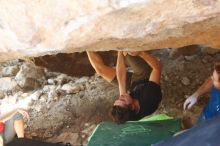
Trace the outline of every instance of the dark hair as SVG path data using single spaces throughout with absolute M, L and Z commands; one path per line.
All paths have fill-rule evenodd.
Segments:
M 115 122 L 119 124 L 125 123 L 127 121 L 136 119 L 135 118 L 135 111 L 132 110 L 130 106 L 126 107 L 117 106 L 113 106 L 111 112 L 112 117 Z
M 220 74 L 220 62 L 218 62 L 214 64 L 214 69 L 218 74 L 219 76 Z M 218 81 L 220 82 L 220 75 Z

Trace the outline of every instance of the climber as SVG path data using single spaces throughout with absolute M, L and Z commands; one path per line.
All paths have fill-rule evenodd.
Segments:
M 201 123 L 207 120 L 212 119 L 220 115 L 220 62 L 218 62 L 214 64 L 214 69 L 212 75 L 190 96 L 188 97 L 184 103 L 184 110 L 189 109 L 197 102 L 199 97 L 208 92 L 212 93 L 210 94 L 211 96 L 207 105 L 203 110 L 199 118 L 198 119 L 197 124 Z
M 90 61 L 93 67 L 97 73 L 110 83 L 115 84 L 118 82 L 119 90 L 120 94 L 119 98 L 115 101 L 111 111 L 112 116 L 115 122 L 119 123 L 123 123 L 130 120 L 138 120 L 144 117 L 153 113 L 157 109 L 162 98 L 162 95 L 160 86 L 161 66 L 158 60 L 147 52 L 144 52 L 118 52 L 118 56 L 116 69 L 105 65 L 101 57 L 97 53 L 93 52 L 87 52 Z M 125 61 L 133 70 L 133 73 L 126 71 Z
M 16 134 L 18 138 L 24 138 L 24 125 L 23 116 L 28 118 L 28 114 L 27 114 L 26 110 L 18 108 L 16 108 L 6 113 L 1 113 L 0 116 L 0 146 L 2 146 L 10 142 L 14 139 L 14 138 Z

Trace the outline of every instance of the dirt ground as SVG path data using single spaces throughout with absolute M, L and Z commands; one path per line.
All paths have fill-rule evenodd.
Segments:
M 49 100 L 49 93 L 52 89 L 52 85 L 58 87 L 59 85 L 49 83 L 49 79 L 54 79 L 63 74 L 57 73 L 46 72 L 46 78 L 48 82 L 42 86 L 39 90 L 43 92 L 44 94 L 40 96 L 38 100 L 34 101 L 30 111 L 30 121 L 27 121 L 25 127 L 26 136 L 30 138 L 38 139 L 55 143 L 58 142 L 70 143 L 73 145 L 86 145 L 88 138 L 98 123 L 105 121 L 110 121 L 109 111 L 112 104 L 118 95 L 118 88 L 105 81 L 100 77 L 96 75 L 88 77 L 76 77 L 65 76 L 61 77 L 64 81 L 60 84 L 70 83 L 74 83 L 74 85 L 80 85 L 81 89 L 73 93 L 65 93 L 61 92 L 57 93 L 57 98 L 52 97 L 53 99 Z M 193 123 L 195 122 L 202 109 L 208 100 L 208 95 L 206 95 L 200 99 L 198 103 L 189 111 L 183 111 L 183 101 L 190 95 L 205 81 L 207 77 L 211 75 L 214 61 L 220 58 L 220 53 L 209 54 L 202 52 L 189 56 L 185 56 L 181 55 L 175 58 L 170 57 L 170 49 L 163 49 L 161 50 L 153 51 L 153 54 L 159 58 L 163 65 L 162 80 L 161 78 L 162 85 L 163 99 L 159 108 L 154 114 L 164 113 L 177 118 L 181 118 L 185 116 L 189 117 Z

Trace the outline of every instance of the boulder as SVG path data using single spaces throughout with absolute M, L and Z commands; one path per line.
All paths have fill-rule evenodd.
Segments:
M 2 76 L 6 77 L 10 77 L 14 76 L 18 73 L 19 69 L 19 67 L 17 66 L 6 66 L 8 67 L 4 67 L 2 70 Z
M 30 90 L 38 88 L 40 85 L 41 84 L 45 81 L 45 77 L 44 70 L 42 68 L 38 67 L 37 67 L 33 64 L 29 63 L 31 64 L 24 64 L 22 65 L 20 70 L 15 77 L 15 79 L 18 84 L 22 89 L 26 90 Z
M 66 53 L 81 52 L 87 50 L 97 51 L 118 50 L 150 50 L 162 48 L 177 48 L 194 44 L 200 44 L 216 48 L 220 48 L 220 1 L 216 0 L 156 0 L 85 0 L 81 1 L 77 0 L 65 0 L 65 2 L 58 0 L 49 0 L 45 1 L 31 0 L 23 0 L 21 1 L 0 1 L 0 35 L 0 61 L 16 58 L 22 58 L 34 56 L 42 56 L 48 54 Z
M 76 93 L 80 92 L 80 91 L 84 90 L 84 86 L 80 84 L 74 84 L 66 83 L 68 84 L 64 84 L 61 88 L 61 90 L 65 91 L 67 94 Z
M 38 90 L 34 92 L 34 93 L 29 96 L 29 98 L 30 98 L 35 101 L 39 99 L 42 94 L 42 91 Z
M 37 82 L 36 81 L 36 80 L 32 78 L 22 78 L 24 79 L 16 80 L 20 87 L 25 90 L 32 90 L 37 88 L 41 85 Z
M 4 78 L 0 78 L 0 83 L 1 87 L 0 85 L 0 91 L 7 92 L 16 92 L 21 89 L 19 87 L 15 80 L 9 77 L 2 77 Z

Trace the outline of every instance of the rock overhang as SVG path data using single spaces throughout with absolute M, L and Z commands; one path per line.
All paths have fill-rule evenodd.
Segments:
M 215 48 L 219 48 L 220 44 L 219 40 L 220 36 L 220 1 L 212 0 L 184 0 L 180 1 L 172 0 L 168 1 L 164 0 L 143 0 L 139 1 L 131 0 L 127 1 L 123 0 L 98 0 L 94 1 L 90 0 L 81 1 L 75 0 L 69 0 L 61 1 L 57 0 L 37 1 L 38 0 L 31 1 L 26 0 L 22 1 L 1 1 L 0 4 L 0 32 L 0 61 L 3 61 L 18 58 L 42 56 L 48 54 L 67 53 L 80 52 L 88 50 L 93 51 L 122 50 L 151 50 L 163 48 L 176 48 L 193 44 L 197 44 L 206 45 Z

